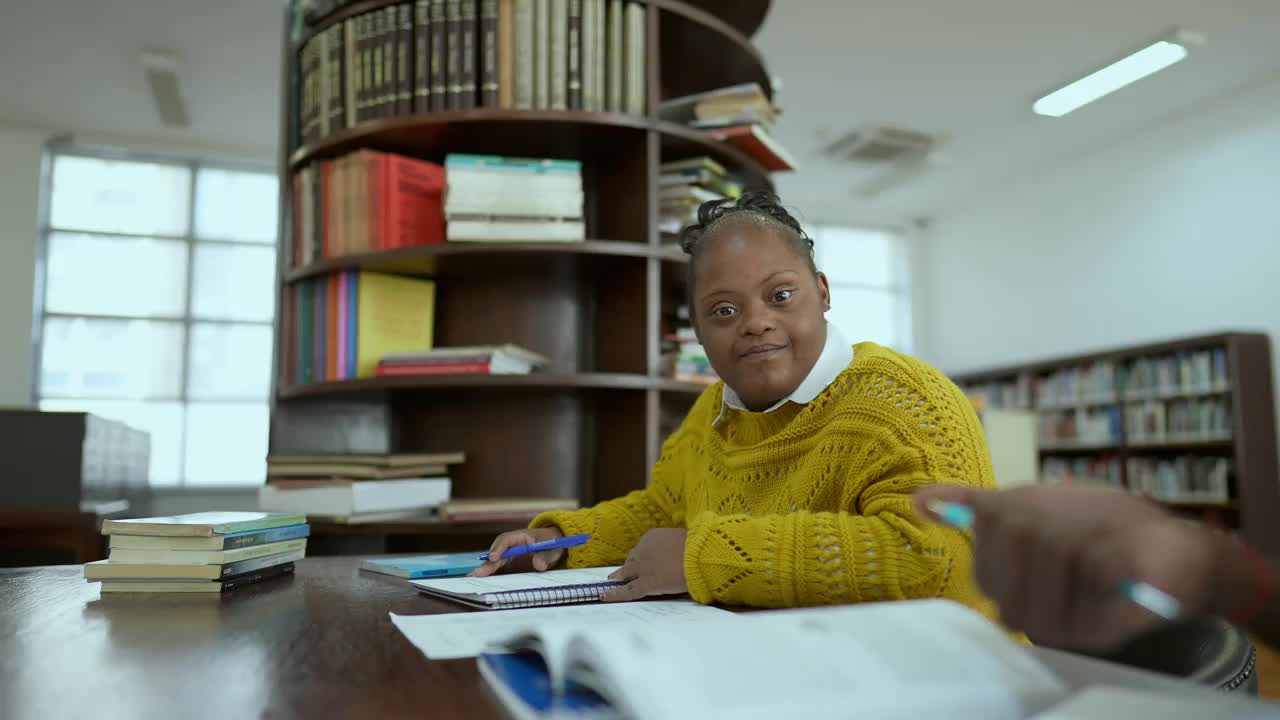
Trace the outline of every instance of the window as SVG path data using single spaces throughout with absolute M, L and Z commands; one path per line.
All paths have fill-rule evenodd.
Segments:
M 902 352 L 912 352 L 912 338 L 908 256 L 905 238 L 891 232 L 835 226 L 816 226 L 810 231 L 815 243 L 815 256 L 819 269 L 826 273 L 831 287 L 832 308 L 827 316 L 851 342 L 869 340 Z
M 58 148 L 50 151 L 42 268 L 43 282 L 35 394 L 41 409 L 90 411 L 148 431 L 151 437 L 151 482 L 153 486 L 224 486 L 260 484 L 264 476 L 268 437 L 278 181 L 270 170 Z

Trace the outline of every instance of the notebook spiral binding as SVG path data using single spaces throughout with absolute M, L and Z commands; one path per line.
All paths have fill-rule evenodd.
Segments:
M 508 591 L 483 595 L 483 602 L 491 607 L 515 608 L 565 604 L 583 602 L 594 602 L 605 592 L 625 584 L 622 580 L 609 582 L 569 585 L 558 587 Z

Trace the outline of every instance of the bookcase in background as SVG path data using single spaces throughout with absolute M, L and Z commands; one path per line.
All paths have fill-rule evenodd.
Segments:
M 436 347 L 517 344 L 548 358 L 546 369 L 527 375 L 392 376 L 293 383 L 286 371 L 293 331 L 285 312 L 276 336 L 271 448 L 273 453 L 364 452 L 466 452 L 467 462 L 452 475 L 454 498 L 513 496 L 575 497 L 585 504 L 643 487 L 672 419 L 685 413 L 704 386 L 670 379 L 661 373 L 661 337 L 672 332 L 687 268 L 685 257 L 663 243 L 658 229 L 659 163 L 703 156 L 713 158 L 752 188 L 771 188 L 768 172 L 745 153 L 696 130 L 659 119 L 656 108 L 664 99 L 753 81 L 773 95 L 764 62 L 743 33 L 756 30 L 769 8 L 768 0 L 613 0 L 588 7 L 623 7 L 630 22 L 623 43 L 643 33 L 642 65 L 621 74 L 624 90 L 644 79 L 639 105 L 623 103 L 622 110 L 518 109 L 499 72 L 495 107 L 481 46 L 476 106 L 447 110 L 431 95 L 424 111 L 385 104 L 371 119 L 333 112 L 331 123 L 317 131 L 323 91 L 298 92 L 298 62 L 318 64 L 318 50 L 301 51 L 311 40 L 328 34 L 330 52 L 347 19 L 383 17 L 406 3 L 360 0 L 320 4 L 296 37 L 286 24 L 281 86 L 289 93 L 281 129 L 281 209 L 294 208 L 292 175 L 315 161 L 333 159 L 361 150 L 376 150 L 439 163 L 455 153 L 575 160 L 581 163 L 587 241 L 436 243 L 320 258 L 295 266 L 293 248 L 281 245 L 277 290 L 283 305 L 302 281 L 338 272 L 373 271 L 431 278 L 436 287 L 434 340 Z M 602 86 L 597 67 L 567 76 L 566 105 L 593 105 Z M 507 43 L 500 18 L 523 6 L 499 1 L 498 43 Z M 293 238 L 293 213 L 282 209 L 280 238 Z M 478 3 L 482 21 L 491 14 L 489 3 Z M 588 42 L 582 35 L 569 35 L 565 43 Z M 566 7 L 575 14 L 582 3 L 570 1 Z M 546 3 L 557 14 L 562 2 Z
M 1273 554 L 1280 554 L 1280 526 L 1273 520 L 1280 512 L 1280 478 L 1277 474 L 1277 445 L 1269 337 L 1253 333 L 1224 333 L 1051 359 L 1019 366 L 952 375 L 980 407 L 1036 411 L 1039 419 L 1040 482 L 1091 481 L 1126 488 L 1213 524 L 1242 530 L 1247 538 Z

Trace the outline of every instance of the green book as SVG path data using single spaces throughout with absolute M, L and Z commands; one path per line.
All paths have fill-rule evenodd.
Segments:
M 102 529 L 103 534 L 138 535 L 178 537 L 205 537 L 294 525 L 305 523 L 305 515 L 289 513 L 247 512 L 203 512 L 176 516 L 115 520 L 105 520 Z

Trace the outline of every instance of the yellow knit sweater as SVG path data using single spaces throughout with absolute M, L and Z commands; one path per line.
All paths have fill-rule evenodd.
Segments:
M 689 592 L 698 602 L 739 606 L 786 607 L 897 599 L 947 597 L 994 617 L 994 607 L 972 583 L 970 542 L 966 534 L 925 522 L 912 511 L 911 491 L 927 483 L 950 482 L 992 487 L 993 469 L 977 416 L 959 389 L 939 372 L 920 361 L 871 343 L 856 344 L 854 361 L 808 405 L 788 403 L 769 413 L 726 410 L 726 418 L 712 425 L 722 408 L 722 384 L 714 385 L 702 394 L 679 429 L 665 442 L 649 487 L 583 510 L 545 513 L 534 520 L 533 527 L 557 526 L 566 534 L 591 533 L 592 541 L 567 553 L 570 568 L 620 564 L 646 531 L 658 527 L 688 527 L 684 564 Z

